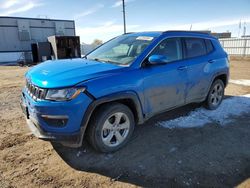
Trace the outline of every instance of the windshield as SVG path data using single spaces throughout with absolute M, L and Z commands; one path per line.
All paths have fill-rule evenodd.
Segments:
M 149 45 L 154 38 L 153 37 L 143 36 L 134 36 L 122 35 L 106 43 L 95 50 L 86 56 L 87 59 L 106 62 L 121 65 L 128 65 L 132 63 L 138 55 L 140 55 L 145 48 Z

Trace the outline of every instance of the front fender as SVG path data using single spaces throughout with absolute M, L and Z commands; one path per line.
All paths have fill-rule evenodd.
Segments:
M 141 103 L 137 94 L 133 91 L 123 91 L 125 92 L 120 92 L 107 95 L 94 100 L 91 103 L 88 107 L 85 113 L 82 121 L 81 126 L 82 135 L 84 135 L 85 132 L 91 116 L 96 108 L 97 107 L 102 104 L 109 102 L 120 101 L 118 100 L 128 99 L 132 100 L 136 109 L 136 111 L 138 119 L 138 124 L 142 124 L 144 121 L 142 107 Z

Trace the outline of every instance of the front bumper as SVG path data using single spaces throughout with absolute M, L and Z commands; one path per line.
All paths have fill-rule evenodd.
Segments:
M 37 138 L 49 141 L 58 142 L 71 147 L 80 147 L 84 133 L 84 127 L 82 126 L 82 122 L 85 111 L 90 103 L 91 103 L 91 99 L 83 93 L 81 94 L 75 99 L 71 101 L 60 102 L 44 101 L 36 101 L 27 94 L 24 88 L 22 95 L 20 103 L 22 110 L 25 115 L 28 127 L 31 131 Z M 51 125 L 49 121 L 47 121 L 43 118 L 44 116 L 51 117 L 60 117 L 58 116 L 63 115 L 68 118 L 64 126 L 59 126 Z
M 28 119 L 26 120 L 29 128 L 33 135 L 40 139 L 47 141 L 58 142 L 59 142 L 65 145 L 73 147 L 79 147 L 81 146 L 82 136 L 81 131 L 77 132 L 73 134 L 67 134 L 69 135 L 63 134 L 50 133 L 44 132 L 44 131 L 40 129 L 39 125 L 34 123 L 34 120 Z

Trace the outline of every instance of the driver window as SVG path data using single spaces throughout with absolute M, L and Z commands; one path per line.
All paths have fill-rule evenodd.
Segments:
M 159 44 L 152 52 L 151 55 L 163 55 L 167 57 L 169 61 L 170 62 L 182 59 L 182 51 L 181 42 L 180 38 L 168 38 L 170 39 L 166 39 Z

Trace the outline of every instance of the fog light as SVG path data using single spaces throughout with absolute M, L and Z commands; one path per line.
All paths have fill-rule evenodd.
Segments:
M 41 115 L 42 119 L 50 126 L 57 127 L 62 127 L 66 126 L 66 125 L 68 121 L 68 116 L 61 116 L 45 115 Z

